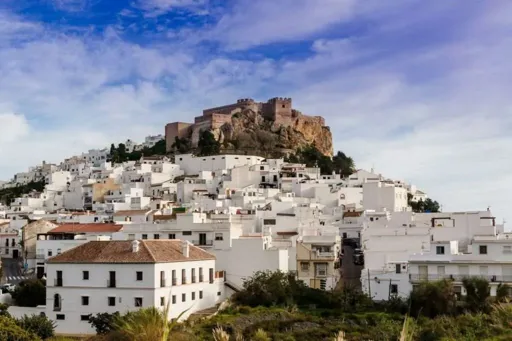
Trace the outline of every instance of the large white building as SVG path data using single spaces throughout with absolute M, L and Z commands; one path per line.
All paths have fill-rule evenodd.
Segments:
M 88 322 L 89 315 L 107 312 L 112 313 L 117 311 L 124 313 L 142 308 L 155 307 L 162 309 L 169 304 L 169 320 L 186 311 L 183 318 L 197 311 L 213 307 L 224 298 L 224 284 L 223 273 L 216 271 L 215 256 L 185 241 L 175 240 L 134 240 L 132 241 L 92 241 L 69 250 L 48 260 L 46 314 L 51 320 L 56 322 L 56 332 L 62 334 L 95 334 L 94 330 Z

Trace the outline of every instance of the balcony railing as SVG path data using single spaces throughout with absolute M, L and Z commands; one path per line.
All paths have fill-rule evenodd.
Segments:
M 186 284 L 187 282 L 186 277 L 182 277 L 181 284 Z
M 177 278 L 172 278 L 172 286 L 176 286 L 177 284 Z
M 198 246 L 213 246 L 213 240 L 193 240 L 192 243 L 193 245 Z
M 166 287 L 166 279 L 161 279 L 160 282 L 160 287 Z
M 116 286 L 116 280 L 112 280 L 111 279 L 107 280 L 107 287 L 111 288 L 115 288 Z
M 58 287 L 62 287 L 63 285 L 63 279 L 61 278 L 55 278 L 54 281 L 54 286 Z
M 411 282 L 433 281 L 437 281 L 445 279 L 450 280 L 457 282 L 461 282 L 465 278 L 481 278 L 486 280 L 490 282 L 512 282 L 512 275 L 501 276 L 495 275 L 435 275 L 429 275 L 409 274 L 409 278 Z

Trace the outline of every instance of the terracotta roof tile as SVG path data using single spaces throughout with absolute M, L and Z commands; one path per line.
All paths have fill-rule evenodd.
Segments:
M 123 226 L 121 225 L 109 223 L 91 223 L 87 224 L 73 223 L 63 224 L 49 231 L 48 233 L 85 233 L 108 232 L 117 232 L 121 230 Z
M 349 212 L 345 212 L 343 215 L 343 217 L 359 217 L 361 216 L 363 212 L 362 211 L 358 212 L 350 211 Z
M 139 215 L 144 215 L 152 211 L 148 209 L 143 209 L 145 210 L 124 210 L 118 211 L 114 213 L 114 216 L 122 216 Z
M 124 240 L 122 241 L 92 241 L 78 246 L 49 259 L 47 263 L 160 263 L 190 261 L 205 260 L 214 260 L 215 256 L 198 247 L 189 244 L 189 257 L 185 257 L 182 252 L 182 240 L 140 240 L 139 251 L 135 252 L 132 251 L 132 240 Z

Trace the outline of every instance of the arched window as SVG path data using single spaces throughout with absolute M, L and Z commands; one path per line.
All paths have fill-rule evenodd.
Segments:
M 60 311 L 61 309 L 61 296 L 59 294 L 55 294 L 54 296 L 53 309 L 55 311 Z

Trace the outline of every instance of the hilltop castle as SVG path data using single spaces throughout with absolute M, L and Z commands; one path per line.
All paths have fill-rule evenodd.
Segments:
M 304 115 L 298 110 L 293 109 L 291 98 L 274 97 L 266 102 L 257 102 L 250 98 L 240 99 L 235 103 L 218 107 L 210 108 L 203 110 L 202 116 L 195 117 L 194 123 L 176 122 L 167 124 L 165 128 L 166 145 L 167 151 L 171 150 L 176 137 L 183 138 L 191 137 L 192 144 L 196 145 L 198 140 L 200 131 L 218 129 L 226 123 L 230 123 L 233 115 L 246 110 L 251 110 L 274 122 L 275 124 L 285 126 L 293 126 L 299 117 L 308 118 L 322 126 L 325 126 L 325 121 L 323 117 L 316 116 L 312 117 Z

